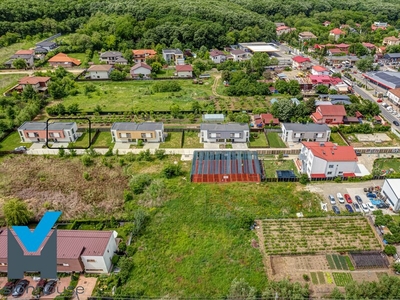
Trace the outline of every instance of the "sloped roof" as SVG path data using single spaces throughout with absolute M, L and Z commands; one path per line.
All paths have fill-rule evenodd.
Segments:
M 132 53 L 135 55 L 144 55 L 153 56 L 157 54 L 158 53 L 154 50 L 150 49 L 140 49 L 136 50 L 132 50 Z
M 400 99 L 400 88 L 393 88 L 395 89 L 390 89 L 389 92 L 395 96 L 399 97 Z
M 177 65 L 176 67 L 176 71 L 179 72 L 188 72 L 193 71 L 193 67 L 190 65 Z
M 345 116 L 346 114 L 345 108 L 344 105 L 334 105 L 328 106 L 324 105 L 322 106 L 318 106 L 317 110 L 324 116 L 334 115 L 339 116 Z
M 16 53 L 15 51 L 15 55 L 32 55 L 34 54 L 34 50 L 18 50 Z
M 145 63 L 142 62 L 138 63 L 131 67 L 130 71 L 133 71 L 137 69 L 142 67 L 151 71 L 152 70 L 151 66 L 150 66 Z
M 118 57 L 122 56 L 122 53 L 118 51 L 107 51 L 105 52 L 100 54 L 101 59 L 102 58 L 109 57 Z
M 225 53 L 222 51 L 218 50 L 214 50 L 209 53 L 211 57 L 214 57 L 222 55 L 225 56 Z
M 315 66 L 314 66 L 311 68 L 317 72 L 323 72 L 328 71 L 325 67 L 317 65 Z
M 50 62 L 57 62 L 62 63 L 67 62 L 71 62 L 77 66 L 81 64 L 81 61 L 77 59 L 69 57 L 67 54 L 61 53 L 59 53 L 57 54 L 48 60 Z
M 224 131 L 225 132 L 240 131 L 249 130 L 249 125 L 246 123 L 236 123 L 218 124 L 202 123 L 200 126 L 200 130 L 216 131 L 220 132 Z
M 87 70 L 88 72 L 97 71 L 106 71 L 106 72 L 110 71 L 113 67 L 112 65 L 108 65 L 104 64 L 105 65 L 93 65 Z
M 324 160 L 329 161 L 350 161 L 357 162 L 358 160 L 357 156 L 352 146 L 336 146 L 334 143 L 330 142 L 321 143 L 317 142 L 303 142 L 302 144 L 310 150 L 313 154 L 315 156 Z
M 332 30 L 331 29 L 330 33 L 336 35 L 340 35 L 345 33 L 341 30 L 342 29 L 336 28 Z
M 46 82 L 50 80 L 52 78 L 48 77 L 38 77 L 26 76 L 28 77 L 23 77 L 23 78 L 19 80 L 19 84 L 28 84 L 33 85 L 37 84 L 41 82 Z
M 310 59 L 306 57 L 298 56 L 296 56 L 292 58 L 292 60 L 298 63 L 310 62 Z
M 111 130 L 132 131 L 147 131 L 162 130 L 163 128 L 163 123 L 161 122 L 145 122 L 141 123 L 127 122 L 115 122 L 117 123 L 113 123 Z
M 286 26 L 280 26 L 276 28 L 276 31 L 278 31 L 290 29 L 290 27 Z
M 232 50 L 230 53 L 233 55 L 239 55 L 247 53 L 246 52 L 242 50 L 238 49 L 236 50 Z
M 295 132 L 324 132 L 331 131 L 328 125 L 324 124 L 306 123 L 307 124 L 297 123 L 282 123 L 282 126 L 286 128 L 287 130 L 291 130 Z

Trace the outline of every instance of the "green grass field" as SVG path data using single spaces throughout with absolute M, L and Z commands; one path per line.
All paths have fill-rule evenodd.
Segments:
M 114 146 L 114 142 L 113 144 L 112 139 L 111 133 L 107 131 L 108 132 L 101 132 L 96 136 L 92 142 L 93 142 L 93 147 L 110 147 Z
M 343 139 L 340 135 L 339 133 L 331 133 L 330 140 L 331 142 L 336 143 L 340 146 L 347 146 L 347 145 Z
M 29 75 L 28 74 L 24 75 L 25 74 L 15 74 L 1 75 L 0 73 L 0 91 L 1 95 L 9 89 L 18 83 L 19 79 L 20 79 L 24 77 Z
M 273 132 L 269 132 L 267 133 L 267 137 L 270 147 L 273 148 L 287 148 L 287 147 L 278 134 L 279 133 Z
M 160 144 L 160 148 L 181 148 L 182 134 L 182 132 L 168 132 L 168 136 L 166 137 L 165 142 L 161 143 Z
M 262 131 L 261 133 L 254 134 L 256 133 L 251 133 L 250 138 L 250 146 L 253 147 L 267 147 L 268 145 L 268 143 L 265 135 Z
M 11 151 L 15 149 L 16 147 L 20 146 L 24 146 L 28 148 L 33 144 L 31 143 L 21 143 L 21 140 L 19 135 L 17 131 L 13 132 L 9 135 L 2 141 L 0 143 L 0 151 Z
M 184 139 L 183 148 L 204 148 L 204 144 L 199 141 L 200 139 L 198 135 L 199 135 L 199 132 L 184 131 Z
M 79 94 L 75 96 L 67 96 L 62 103 L 66 106 L 73 103 L 78 103 L 80 108 L 83 112 L 88 111 L 93 111 L 96 106 L 100 105 L 103 111 L 125 111 L 129 110 L 162 111 L 169 111 L 171 104 L 178 104 L 181 110 L 190 110 L 194 100 L 209 102 L 208 97 L 212 94 L 211 89 L 211 85 L 194 85 L 191 80 L 179 80 L 178 82 L 181 86 L 181 91 L 173 93 L 153 93 L 151 87 L 157 81 L 135 81 L 113 82 L 109 81 L 105 82 L 77 82 Z M 84 90 L 86 85 L 94 85 L 96 90 L 85 95 Z
M 400 159 L 398 158 L 379 158 L 374 161 L 374 167 L 379 169 L 382 170 L 388 170 L 392 169 L 395 171 L 393 172 L 399 173 L 400 171 Z
M 298 176 L 297 168 L 296 167 L 293 161 L 294 160 L 280 160 L 282 161 L 274 160 L 264 160 L 263 163 L 266 177 L 271 178 L 275 178 L 276 176 L 276 171 L 279 170 L 292 170 Z
M 82 148 L 86 148 L 90 146 L 90 144 L 89 133 L 86 133 L 86 132 L 82 134 L 74 143 L 70 143 L 70 146 L 73 147 Z M 93 139 L 94 133 L 91 133 L 91 139 Z

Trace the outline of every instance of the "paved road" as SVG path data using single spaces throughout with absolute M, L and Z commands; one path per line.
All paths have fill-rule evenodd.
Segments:
M 32 74 L 35 72 L 43 71 L 44 72 L 48 70 L 46 69 L 39 69 L 37 70 L 0 70 L 0 75 L 4 75 L 21 74 Z M 70 72 L 74 74 L 78 74 L 83 72 L 86 69 L 81 69 L 66 69 Z M 48 69 L 51 71 L 54 71 L 50 69 Z

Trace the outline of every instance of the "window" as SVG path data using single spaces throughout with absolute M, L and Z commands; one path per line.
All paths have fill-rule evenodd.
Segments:
M 60 133 L 55 132 L 54 134 L 53 132 L 53 136 L 57 138 L 58 137 L 60 137 Z
M 75 133 L 73 127 L 71 130 L 72 133 Z
M 152 133 L 146 133 L 146 138 L 152 138 Z
M 87 259 L 87 262 L 96 262 L 96 260 L 94 259 Z
M 330 175 L 333 173 L 331 172 L 326 173 L 329 175 Z
M 28 135 L 28 137 L 36 137 L 36 133 L 33 132 L 29 132 Z
M 329 165 L 329 168 L 333 168 L 335 166 L 333 165 Z

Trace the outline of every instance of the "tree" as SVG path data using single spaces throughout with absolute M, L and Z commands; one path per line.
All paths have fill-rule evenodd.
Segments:
M 276 102 L 272 105 L 271 113 L 277 118 L 282 121 L 286 122 L 291 120 L 290 119 L 294 116 L 294 110 L 293 103 L 288 99 L 283 99 Z
M 263 298 L 268 299 L 282 299 L 301 300 L 309 298 L 309 292 L 308 285 L 303 286 L 298 282 L 293 283 L 288 280 L 283 280 L 281 281 L 268 281 L 267 286 L 262 295 Z
M 400 273 L 400 263 L 395 263 L 393 266 L 395 272 L 396 272 Z
M 284 94 L 288 92 L 288 83 L 286 81 L 282 80 L 277 80 L 275 83 L 275 88 L 280 94 Z
M 67 95 L 65 91 L 64 87 L 61 82 L 57 81 L 52 81 L 49 85 L 48 89 L 49 93 L 53 99 L 61 99 Z
M 79 104 L 75 103 L 68 105 L 66 109 L 66 112 L 72 115 L 74 115 L 78 114 L 80 110 L 79 108 Z
M 397 253 L 396 247 L 392 245 L 386 245 L 384 249 L 384 253 L 389 256 L 392 256 Z
M 33 85 L 27 84 L 24 88 L 21 94 L 21 98 L 24 100 L 28 101 L 29 100 L 37 100 L 38 96 L 37 97 L 37 93 L 32 86 Z
M 315 92 L 319 94 L 328 94 L 328 92 L 329 88 L 327 86 L 320 84 L 321 85 L 317 85 L 315 88 Z
M 22 225 L 26 225 L 31 219 L 32 215 L 31 211 L 29 211 L 26 203 L 21 200 L 17 199 L 10 199 L 5 202 L 3 206 L 3 213 L 5 217 L 5 220 L 8 226 Z
M 192 102 L 191 108 L 194 113 L 197 114 L 201 113 L 201 106 L 199 102 L 197 101 L 193 101 L 195 102 Z
M 17 69 L 25 69 L 27 68 L 27 64 L 25 60 L 21 58 L 17 58 L 19 59 L 15 59 L 12 63 L 13 66 Z
M 156 61 L 157 62 L 153 62 L 151 65 L 152 71 L 154 73 L 159 73 L 161 71 L 162 67 L 161 63 Z
M 228 294 L 226 299 L 231 300 L 256 300 L 256 290 L 253 286 L 252 288 L 242 277 L 239 281 L 235 278 L 232 283 Z
M 223 72 L 222 70 L 222 74 L 221 77 L 223 81 L 225 81 L 229 82 L 232 78 L 232 73 L 230 71 L 226 70 L 224 70 Z
M 288 93 L 293 96 L 298 95 L 300 92 L 301 91 L 299 82 L 296 80 L 291 80 L 288 82 L 287 91 Z
M 365 72 L 370 71 L 373 69 L 373 58 L 369 57 L 368 58 L 364 58 L 359 60 L 356 62 L 356 66 L 361 72 Z
M 171 115 L 175 118 L 179 117 L 180 112 L 180 108 L 178 104 L 172 104 L 170 107 Z
M 124 71 L 114 70 L 110 73 L 110 79 L 113 81 L 121 81 L 125 79 L 127 75 L 128 74 Z

